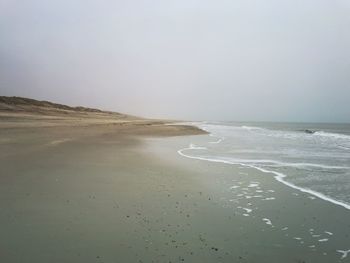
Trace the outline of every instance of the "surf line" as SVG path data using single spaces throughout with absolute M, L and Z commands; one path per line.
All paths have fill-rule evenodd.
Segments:
M 202 149 L 206 147 L 193 147 L 194 145 L 192 144 L 188 147 L 184 148 L 177 151 L 177 153 L 184 157 L 192 159 L 195 159 L 205 161 L 235 165 L 241 165 L 241 166 L 253 168 L 262 172 L 265 173 L 273 174 L 275 179 L 285 185 L 304 193 L 307 193 L 317 197 L 321 199 L 332 203 L 343 207 L 349 210 L 350 210 L 350 204 L 347 204 L 335 199 L 329 197 L 321 193 L 312 190 L 307 188 L 302 188 L 284 180 L 286 176 L 286 175 L 281 173 L 269 170 L 264 169 L 253 165 L 245 164 L 237 162 L 230 162 L 230 161 L 211 158 L 192 156 L 184 153 L 185 151 L 190 150 Z
M 223 137 L 219 137 L 211 134 L 208 135 L 215 138 L 217 138 L 217 141 L 208 142 L 211 144 L 217 144 L 221 143 L 224 139 Z

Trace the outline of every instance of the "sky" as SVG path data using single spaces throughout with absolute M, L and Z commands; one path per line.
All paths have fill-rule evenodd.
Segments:
M 178 0 L 139 0 L 67 0 L 53 1 L 25 0 L 0 0 L 0 95 L 28 97 L 52 101 L 75 106 L 80 105 L 94 107 L 148 117 L 193 120 L 350 122 L 350 2 L 346 0 Z

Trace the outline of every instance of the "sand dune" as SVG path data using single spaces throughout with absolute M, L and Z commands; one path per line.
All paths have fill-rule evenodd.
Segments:
M 40 101 L 32 99 L 19 97 L 10 97 L 0 96 L 0 128 L 39 128 L 62 127 L 71 128 L 84 127 L 88 126 L 90 131 L 98 133 L 105 132 L 117 132 L 121 134 L 137 135 L 155 135 L 166 136 L 200 134 L 207 133 L 195 127 L 186 125 L 175 125 L 175 122 L 170 120 L 161 120 L 147 119 L 126 114 L 79 106 L 75 107 L 55 103 L 46 101 Z M 85 133 L 87 131 L 80 131 Z

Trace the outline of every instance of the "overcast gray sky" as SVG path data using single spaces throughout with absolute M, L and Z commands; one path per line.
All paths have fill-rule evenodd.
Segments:
M 131 0 L 62 0 L 58 1 L 30 0 L 0 0 L 0 95 L 15 95 L 49 100 L 72 105 L 82 105 L 153 117 L 169 117 L 181 119 L 230 120 L 329 121 L 350 122 L 350 5 L 348 0 L 183 0 L 170 1 L 164 0 L 137 1 Z

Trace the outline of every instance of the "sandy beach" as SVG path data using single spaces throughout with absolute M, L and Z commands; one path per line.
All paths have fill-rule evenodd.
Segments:
M 350 1 L 263 1 L 259 0 L 211 1 L 194 0 L 160 1 L 46 1 L 34 0 L 22 1 L 0 0 L 0 263 L 342 263 L 350 262 Z
M 10 118 L 2 118 L 0 132 L 0 158 L 1 176 L 0 189 L 1 261 L 9 263 L 33 262 L 218 262 L 345 262 L 350 259 L 337 250 L 347 250 L 350 242 L 350 214 L 346 209 L 291 189 L 256 170 L 239 166 L 188 159 L 177 152 L 192 143 L 201 143 L 214 139 L 197 128 L 185 125 L 175 125 L 170 122 L 140 119 L 94 121 L 94 117 L 85 121 L 54 119 L 50 117 L 37 115 L 28 117 L 18 113 Z

